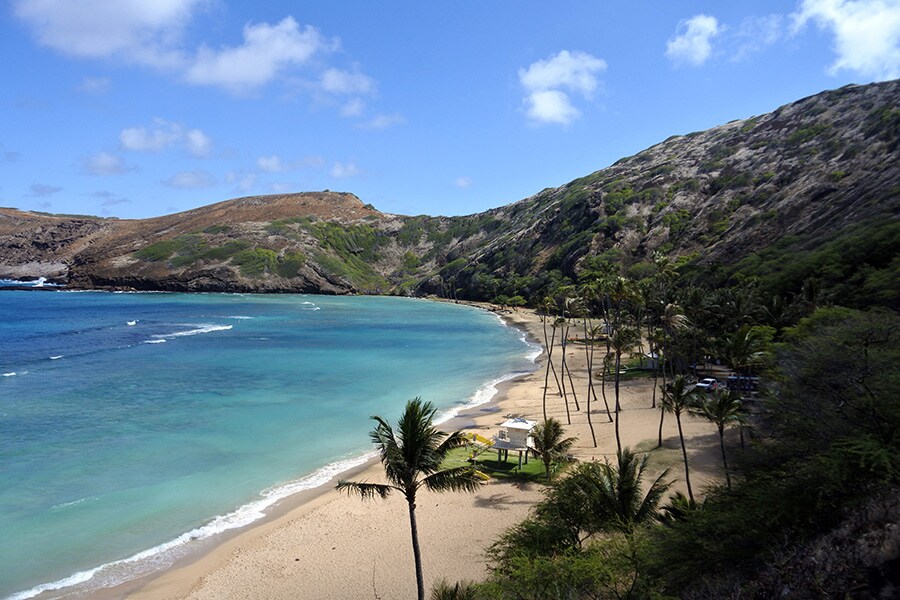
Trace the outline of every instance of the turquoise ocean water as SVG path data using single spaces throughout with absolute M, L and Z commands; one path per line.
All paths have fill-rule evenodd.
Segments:
M 435 403 L 445 414 L 490 398 L 497 382 L 532 368 L 536 349 L 492 314 L 462 306 L 396 298 L 265 295 L 0 291 L 0 597 L 27 598 L 47 589 L 105 586 L 163 568 L 218 533 L 253 522 L 279 498 L 317 485 L 365 459 L 373 413 L 395 421 L 407 399 L 418 396 Z

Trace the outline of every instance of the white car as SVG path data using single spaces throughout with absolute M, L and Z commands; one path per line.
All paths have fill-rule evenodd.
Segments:
M 717 380 L 713 378 L 703 378 L 700 382 L 696 384 L 695 389 L 699 391 L 703 391 L 710 392 L 716 389 L 719 384 Z

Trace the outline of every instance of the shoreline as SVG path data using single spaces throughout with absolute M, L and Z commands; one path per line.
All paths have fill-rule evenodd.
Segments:
M 156 580 L 166 577 L 167 573 L 193 567 L 237 538 L 255 537 L 287 518 L 295 518 L 313 511 L 324 502 L 323 498 L 330 495 L 339 479 L 352 478 L 362 475 L 368 478 L 377 478 L 381 470 L 378 456 L 364 457 L 372 452 L 367 451 L 355 458 L 351 457 L 339 462 L 353 463 L 358 458 L 364 462 L 333 473 L 327 480 L 312 487 L 290 493 L 263 509 L 264 515 L 252 522 L 219 532 L 201 539 L 192 538 L 189 543 L 190 547 L 174 547 L 177 556 L 164 558 L 165 564 L 149 567 L 149 571 L 128 577 L 128 567 L 145 561 L 131 559 L 155 548 L 94 568 L 102 571 L 93 573 L 88 580 L 44 591 L 29 597 L 37 599 L 64 597 L 94 598 L 101 600 L 130 597 L 153 585 Z M 534 365 L 530 371 L 511 371 L 496 379 L 488 381 L 478 388 L 467 403 L 438 412 L 437 427 L 445 431 L 467 428 L 472 422 L 470 411 L 476 411 L 480 415 L 496 413 L 501 410 L 496 404 L 515 380 L 529 374 L 539 368 L 540 357 L 545 355 L 544 348 L 526 327 L 499 314 L 484 303 L 455 302 L 462 305 L 493 313 L 506 326 L 518 330 L 522 335 L 523 341 L 536 351 L 528 354 Z M 331 463 L 296 481 L 301 482 L 339 463 Z M 495 390 L 486 401 L 478 401 L 477 396 L 492 388 Z M 120 583 L 98 587 L 96 583 L 123 578 L 127 578 Z M 94 571 L 90 569 L 72 575 L 61 581 Z M 152 558 L 164 557 L 173 549 L 167 549 Z M 27 592 L 22 590 L 11 597 Z M 53 585 L 56 581 L 40 585 Z M 436 301 L 432 297 L 423 300 Z
M 213 537 L 204 547 L 198 548 L 163 569 L 111 587 L 73 595 L 102 600 L 128 598 L 133 600 L 247 598 L 346 598 L 375 593 L 383 599 L 411 597 L 416 592 L 405 504 L 400 497 L 363 502 L 333 489 L 338 477 L 381 482 L 384 474 L 376 457 L 351 470 L 339 473 L 320 486 L 284 498 L 268 509 L 265 517 L 250 524 Z M 541 485 L 492 480 L 473 494 L 423 494 L 417 509 L 427 588 L 437 580 L 484 579 L 487 549 L 505 529 L 520 522 L 543 496 Z M 459 302 L 494 313 L 505 325 L 523 332 L 527 341 L 542 348 L 534 360 L 534 369 L 495 384 L 497 390 L 490 400 L 477 406 L 459 406 L 457 414 L 438 426 L 444 429 L 463 429 L 491 437 L 509 414 L 541 420 L 547 352 L 539 340 L 543 330 L 539 316 L 529 309 L 503 313 L 484 303 Z M 600 399 L 591 409 L 598 445 L 592 444 L 584 412 L 572 412 L 573 422 L 569 425 L 553 379 L 546 395 L 547 413 L 563 422 L 567 434 L 579 439 L 572 451 L 578 461 L 613 457 L 616 450 L 611 427 Z M 650 380 L 622 382 L 622 432 L 624 444 L 646 453 L 654 447 L 660 412 L 649 407 Z M 717 467 L 718 446 L 712 425 L 686 418 L 685 436 L 694 447 L 688 447 L 696 488 L 717 481 L 721 474 Z M 651 454 L 651 466 L 657 473 L 669 467 L 675 480 L 681 459 L 674 419 L 667 419 L 663 448 Z M 587 381 L 584 348 L 571 343 L 566 350 L 576 384 L 583 388 Z M 558 342 L 554 346 L 554 360 L 562 350 Z M 680 480 L 671 491 L 684 488 Z M 36 598 L 52 597 L 50 592 Z

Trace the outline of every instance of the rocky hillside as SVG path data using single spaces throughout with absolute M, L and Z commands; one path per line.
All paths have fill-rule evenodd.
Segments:
M 499 294 L 533 297 L 555 284 L 574 281 L 582 268 L 615 262 L 639 276 L 658 252 L 710 273 L 733 275 L 746 265 L 779 270 L 772 252 L 806 257 L 827 246 L 837 253 L 847 236 L 880 240 L 877 251 L 863 252 L 861 266 L 883 277 L 897 271 L 897 225 L 900 201 L 900 81 L 863 86 L 849 86 L 800 100 L 763 116 L 733 122 L 705 131 L 674 137 L 583 178 L 500 208 L 464 217 L 407 217 L 381 213 L 351 194 L 324 192 L 242 198 L 155 219 L 125 220 L 47 215 L 0 208 L 0 277 L 44 277 L 80 288 L 121 288 L 169 290 L 352 293 L 455 293 L 468 298 L 492 298 Z

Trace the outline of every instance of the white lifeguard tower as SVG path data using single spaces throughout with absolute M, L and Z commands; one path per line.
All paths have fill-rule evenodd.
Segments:
M 493 437 L 493 444 L 490 448 L 498 450 L 498 461 L 507 460 L 509 451 L 519 452 L 519 468 L 523 463 L 523 453 L 525 465 L 528 461 L 528 451 L 534 447 L 531 432 L 538 422 L 516 417 L 508 420 L 501 424 L 501 429 L 497 435 Z

